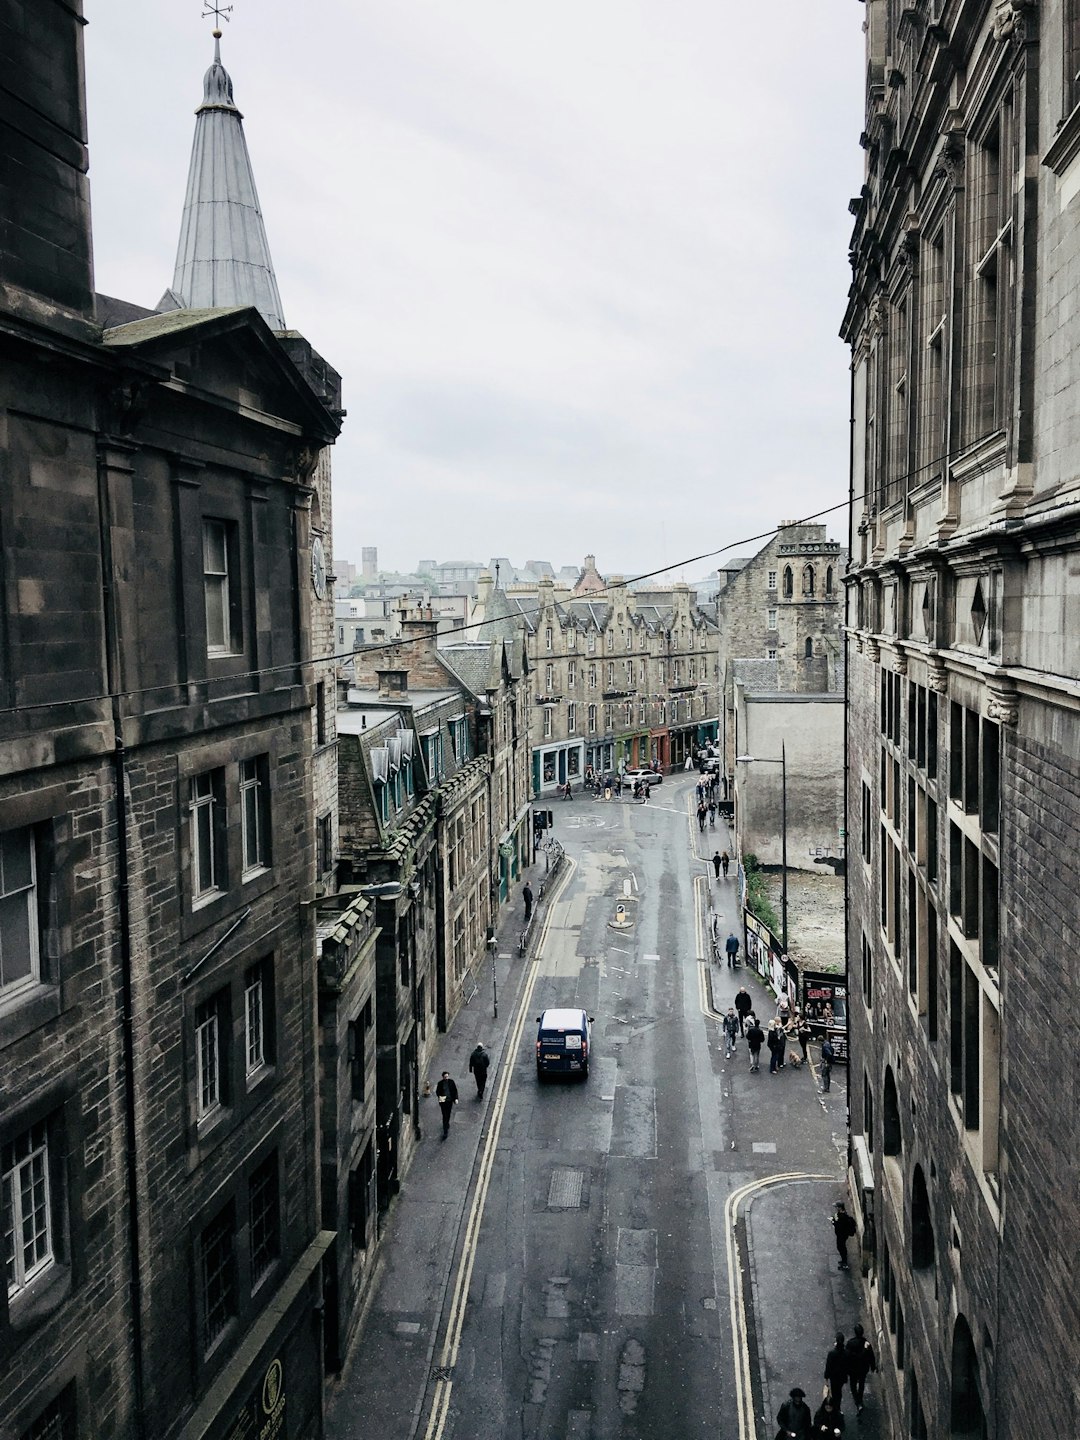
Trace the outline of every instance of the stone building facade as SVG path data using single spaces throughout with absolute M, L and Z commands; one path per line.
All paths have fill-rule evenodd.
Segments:
M 681 765 L 694 750 L 716 735 L 716 626 L 698 607 L 688 586 L 678 583 L 670 591 L 640 595 L 617 576 L 602 581 L 589 556 L 577 586 L 571 591 L 544 578 L 535 592 L 512 591 L 511 597 L 524 621 L 533 689 L 530 728 L 532 743 L 532 788 L 534 796 L 553 795 L 561 784 L 580 785 L 588 768 L 599 773 L 654 764 L 664 768 Z M 490 577 L 482 577 L 473 622 L 483 622 L 491 589 Z
M 7 1281 L 0 1295 L 0 1418 L 12 1435 L 223 1437 L 270 1387 L 282 1435 L 310 1435 L 321 1426 L 319 1328 L 325 1236 L 317 1209 L 314 1010 L 312 899 L 315 836 L 311 820 L 311 468 L 338 430 L 337 376 L 323 365 L 297 363 L 254 307 L 150 313 L 92 293 L 79 5 L 14 3 L 4 9 L 9 75 L 6 173 L 21 175 L 0 246 L 0 515 L 5 616 L 0 643 L 0 1159 Z
M 1069 1265 L 1080 1241 L 1069 1019 L 1080 1004 L 1077 847 L 1080 794 L 1076 567 L 1080 548 L 1080 392 L 1075 369 L 1080 171 L 1079 17 L 1073 5 L 1011 1 L 906 5 L 867 3 L 866 183 L 852 204 L 854 277 L 842 333 L 852 346 L 854 419 L 851 520 L 848 777 L 851 1160 L 869 1294 L 879 1331 L 883 1398 L 893 1433 L 1021 1439 L 1034 1430 L 1068 1434 L 1080 1424 L 1080 1313 Z

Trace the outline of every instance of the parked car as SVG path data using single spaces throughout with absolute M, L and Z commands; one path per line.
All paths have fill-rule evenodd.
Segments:
M 718 773 L 720 769 L 720 759 L 717 757 L 707 757 L 702 760 L 700 765 L 701 773 L 706 774 Z
M 623 785 L 632 787 L 639 780 L 651 788 L 663 782 L 663 775 L 655 771 L 644 769 L 626 770 L 622 777 Z

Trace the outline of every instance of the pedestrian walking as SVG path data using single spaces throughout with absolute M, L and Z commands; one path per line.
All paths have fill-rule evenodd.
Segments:
M 721 853 L 720 860 L 724 878 L 728 878 L 730 859 L 728 852 L 725 850 Z
M 849 1269 L 847 1254 L 847 1242 L 857 1231 L 857 1225 L 854 1217 L 847 1212 L 843 1201 L 838 1201 L 836 1205 L 836 1212 L 831 1222 L 834 1230 L 835 1241 L 839 1259 L 838 1268 L 845 1270 Z
M 443 1071 L 440 1079 L 436 1086 L 436 1093 L 442 1116 L 442 1137 L 444 1141 L 448 1134 L 453 1107 L 458 1102 L 458 1092 L 456 1084 L 448 1071 Z
M 838 1403 L 827 1395 L 814 1415 L 810 1434 L 814 1437 L 827 1437 L 832 1440 L 844 1433 L 845 1420 Z
M 490 1058 L 482 1042 L 479 1042 L 470 1055 L 468 1069 L 474 1076 L 477 1089 L 477 1100 L 482 1099 L 485 1091 Z
M 715 878 L 719 881 L 723 861 L 720 852 L 717 850 L 712 858 L 712 863 L 714 868 Z
M 526 926 L 529 923 L 533 909 L 534 898 L 532 888 L 527 880 L 523 885 L 522 896 L 524 907 L 524 917 Z
M 697 816 L 699 827 L 699 832 L 703 832 L 705 826 L 705 822 L 707 814 L 707 809 L 704 801 L 700 801 L 697 808 Z
M 739 1018 L 740 1035 L 744 1033 L 746 1022 L 751 1013 L 753 1006 L 752 998 L 745 987 L 741 987 L 734 999 L 734 1005 Z
M 796 1032 L 801 1051 L 801 1057 L 804 1064 L 808 1062 L 808 1043 L 812 1034 L 811 1027 L 807 1018 L 799 1012 L 796 1012 Z
M 563 788 L 563 796 L 564 800 L 570 800 L 572 797 L 572 786 L 570 781 L 568 778 Z
M 708 810 L 710 827 L 715 829 L 715 824 L 717 809 L 715 799 L 710 799 Z
M 838 1407 L 842 1404 L 842 1396 L 843 1388 L 848 1378 L 848 1364 L 844 1333 L 837 1330 L 834 1346 L 827 1353 L 824 1370 L 824 1377 L 829 1388 L 829 1395 Z
M 739 1030 L 739 1023 L 737 1014 L 734 1007 L 730 1007 L 722 1022 L 725 1038 L 725 1058 L 729 1058 L 734 1054 L 736 1041 Z
M 769 1023 L 766 1039 L 767 1045 L 770 1051 L 770 1057 L 769 1074 L 775 1074 L 780 1067 L 779 1054 L 783 1042 L 779 1032 L 778 1022 L 773 1018 Z
M 760 1050 L 765 1041 L 765 1033 L 758 1022 L 756 1016 L 751 1015 L 749 1024 L 746 1031 L 746 1037 L 750 1054 L 750 1071 L 755 1074 L 759 1069 Z
M 738 963 L 737 957 L 740 946 L 740 942 L 734 933 L 730 933 L 725 944 L 725 949 L 727 957 L 727 963 L 729 968 L 735 968 Z
M 821 1053 L 821 1062 L 822 1078 L 821 1089 L 823 1093 L 829 1092 L 831 1087 L 831 1071 L 835 1056 L 835 1051 L 830 1039 L 827 1034 L 822 1042 Z
M 811 1440 L 812 1432 L 812 1413 L 805 1401 L 805 1393 L 800 1387 L 794 1387 L 789 1393 L 789 1397 L 781 1406 L 776 1418 L 779 1430 L 776 1440 Z
M 865 1384 L 869 1372 L 877 1370 L 876 1357 L 870 1342 L 865 1338 L 864 1329 L 861 1324 L 855 1324 L 853 1336 L 846 1342 L 845 1350 L 848 1364 L 848 1374 L 852 1397 L 858 1414 L 863 1413 Z

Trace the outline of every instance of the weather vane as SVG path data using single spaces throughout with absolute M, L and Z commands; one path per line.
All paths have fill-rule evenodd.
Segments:
M 207 18 L 212 15 L 215 19 L 215 30 L 219 31 L 222 20 L 228 20 L 232 10 L 232 5 L 223 6 L 218 3 L 211 3 L 211 0 L 204 0 L 204 7 L 201 18 Z

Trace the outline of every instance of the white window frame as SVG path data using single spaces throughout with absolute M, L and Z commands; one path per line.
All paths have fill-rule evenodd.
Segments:
M 594 704 L 589 704 L 587 708 L 587 718 L 588 734 L 597 734 L 597 706 Z
M 267 870 L 269 856 L 266 812 L 267 798 L 262 773 L 261 757 L 250 757 L 239 762 L 242 842 L 242 875 L 245 879 Z
M 768 590 L 773 591 L 777 590 L 778 586 L 778 572 L 775 570 L 769 570 L 767 573 L 767 586 Z
M 55 1263 L 53 1206 L 49 1159 L 48 1121 L 41 1120 L 3 1146 L 0 1180 L 0 1225 L 4 1234 L 8 1273 L 7 1292 L 9 1302 Z
M 569 702 L 567 709 L 567 730 L 569 734 L 575 733 L 577 728 L 576 719 L 576 711 L 577 707 L 575 702 Z
M 548 739 L 553 738 L 553 708 L 551 705 L 543 707 L 543 738 Z
M 190 778 L 190 818 L 191 876 L 192 897 L 195 904 L 205 903 L 222 893 L 222 864 L 224 857 L 220 852 L 218 831 L 219 771 L 211 770 Z M 202 884 L 204 849 L 208 860 L 209 884 Z M 200 829 L 206 823 L 206 835 L 201 838 Z
M 245 977 L 244 1000 L 245 1034 L 245 1073 L 249 1080 L 267 1066 L 266 1029 L 267 1008 L 266 1003 L 266 966 L 261 962 L 250 968 Z
M 199 1122 L 205 1122 L 221 1112 L 224 1107 L 222 1079 L 223 1069 L 222 1003 L 220 992 L 197 1006 L 195 1018 L 195 1045 L 196 1117 Z
M 567 668 L 567 688 L 572 690 L 576 688 L 577 679 L 576 668 L 576 663 L 569 660 Z
M 9 934 L 9 927 L 20 926 L 25 912 L 29 967 L 28 972 L 9 982 L 4 981 L 4 955 L 0 948 L 0 1001 L 5 1001 L 40 983 L 40 949 L 38 931 L 36 852 L 33 828 L 28 826 L 0 834 L 0 914 L 5 922 L 0 933 Z M 29 882 L 22 885 L 7 877 L 7 872 L 14 869 L 11 852 L 24 836 L 28 852 L 29 862 Z
M 778 626 L 778 607 L 768 607 L 767 612 L 767 629 L 772 630 L 776 630 Z
M 234 587 L 235 579 L 230 570 L 230 521 L 208 518 L 203 520 L 203 574 L 207 651 L 212 657 L 236 653 L 236 638 L 233 632 Z

